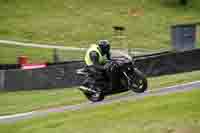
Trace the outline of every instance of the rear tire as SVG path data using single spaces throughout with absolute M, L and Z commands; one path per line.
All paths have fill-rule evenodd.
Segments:
M 93 102 L 99 102 L 105 99 L 103 98 L 105 97 L 103 93 L 99 92 L 100 93 L 94 93 L 84 92 L 84 94 L 87 98 L 88 99 Z

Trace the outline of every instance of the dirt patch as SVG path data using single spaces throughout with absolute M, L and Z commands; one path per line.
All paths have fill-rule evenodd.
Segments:
M 172 132 L 169 133 L 199 133 L 200 132 L 200 128 L 194 127 L 187 127 L 183 128 L 178 128 L 176 129 Z
M 139 16 L 143 16 L 144 14 L 144 10 L 141 8 L 132 8 L 128 9 L 128 15 L 131 16 L 135 17 Z

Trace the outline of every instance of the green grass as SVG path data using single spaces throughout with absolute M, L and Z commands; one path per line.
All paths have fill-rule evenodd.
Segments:
M 52 49 L 36 48 L 30 47 L 16 46 L 12 45 L 8 45 L 0 44 L 0 64 L 16 64 L 18 61 L 18 57 L 23 56 L 27 56 L 30 63 L 45 62 L 53 62 L 53 60 L 54 50 Z M 82 59 L 84 54 L 84 52 L 82 51 L 75 51 L 77 52 L 71 51 L 61 50 L 57 50 L 57 52 L 59 56 L 61 61 L 64 61 L 74 59 Z
M 1 105 L 0 111 L 0 115 L 12 114 L 14 113 L 25 112 L 42 109 L 53 107 L 61 106 L 66 105 L 70 105 L 75 104 L 86 101 L 86 99 L 82 96 L 80 91 L 78 89 L 74 88 L 67 88 L 65 89 L 43 90 L 24 91 L 10 92 L 0 92 L 0 107 Z
M 88 109 L 84 109 L 76 111 L 67 111 L 69 112 L 51 114 L 46 117 L 36 118 L 15 123 L 11 124 L 0 124 L 0 131 L 6 133 L 13 133 L 17 132 L 24 133 L 53 133 L 57 132 L 62 133 L 108 133 L 134 133 L 195 133 L 199 133 L 200 127 L 200 105 L 199 100 L 200 90 L 196 90 L 191 92 L 183 93 L 172 94 L 164 96 L 159 96 L 144 98 L 143 100 L 131 101 L 131 100 L 118 103 L 114 103 L 110 105 L 106 105 Z
M 0 115 L 11 114 L 23 112 L 26 112 L 39 109 L 45 109 L 50 107 L 54 107 L 68 105 L 76 104 L 81 103 L 88 100 L 83 96 L 83 94 L 77 89 L 73 89 L 68 88 L 64 89 L 44 90 L 26 91 L 8 92 L 4 92 L 4 91 L 0 92 Z M 156 89 L 169 86 L 188 82 L 195 81 L 200 79 L 200 71 L 194 71 L 194 72 L 178 74 L 176 75 L 164 76 L 153 78 L 148 79 L 149 85 L 149 89 Z M 127 93 L 123 93 L 119 95 L 126 95 Z M 133 92 L 128 92 L 128 93 L 132 93 Z
M 104 38 L 110 39 L 113 43 L 113 47 L 122 47 L 113 37 L 113 31 L 112 26 L 117 25 L 121 25 L 126 27 L 126 34 L 127 38 L 124 42 L 124 46 L 128 44 L 134 48 L 136 47 L 148 49 L 170 49 L 170 26 L 173 24 L 199 21 L 200 0 L 193 0 L 189 2 L 189 6 L 183 7 L 176 5 L 172 0 L 170 4 L 166 4 L 161 0 L 118 0 L 83 0 L 41 0 L 0 0 L 0 39 L 18 40 L 21 41 L 30 42 L 51 43 L 52 45 L 61 44 L 69 46 L 77 46 L 86 47 L 90 43 L 96 42 L 96 40 Z M 134 11 L 138 12 L 139 16 L 134 16 Z
M 171 75 L 167 75 L 158 77 L 150 78 L 148 80 L 149 84 L 149 88 L 151 89 L 156 88 L 160 88 L 168 86 L 172 86 L 177 84 L 181 84 L 189 82 L 191 82 L 195 81 L 200 80 L 200 71 L 194 71 L 192 72 L 188 72 L 176 74 Z

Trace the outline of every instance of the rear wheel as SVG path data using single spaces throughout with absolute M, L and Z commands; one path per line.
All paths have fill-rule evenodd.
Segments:
M 85 92 L 84 91 L 85 96 L 91 101 L 94 102 L 98 102 L 103 100 L 104 98 L 104 94 L 100 92 L 95 93 Z

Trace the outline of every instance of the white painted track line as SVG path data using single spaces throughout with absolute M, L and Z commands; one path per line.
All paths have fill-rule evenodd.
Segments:
M 19 46 L 32 47 L 42 48 L 53 49 L 65 50 L 74 51 L 85 51 L 88 49 L 86 48 L 72 47 L 53 45 L 46 44 L 30 43 L 21 42 L 8 40 L 0 40 L 1 45 L 2 44 L 13 45 Z M 117 54 L 122 55 L 128 56 L 127 54 L 127 50 L 123 49 L 125 50 L 121 49 L 112 49 L 112 53 L 116 56 Z M 142 54 L 146 52 L 144 52 L 134 51 L 133 54 Z
M 4 40 L 0 40 L 0 43 L 10 45 L 16 45 L 20 46 L 33 47 L 43 48 L 58 49 L 64 50 L 79 51 L 84 51 L 87 49 L 85 48 L 71 47 L 61 46 L 57 46 L 53 45 L 43 44 L 29 43 L 20 42 L 14 41 Z
M 0 116 L 0 120 L 8 119 L 12 118 L 23 117 L 28 116 L 33 114 L 35 112 L 28 112 L 26 113 L 21 113 L 12 115 Z

